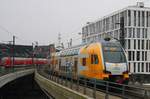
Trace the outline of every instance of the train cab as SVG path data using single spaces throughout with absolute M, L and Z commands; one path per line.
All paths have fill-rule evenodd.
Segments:
M 125 83 L 127 82 L 129 78 L 128 71 L 128 67 L 125 53 L 119 42 L 115 41 L 100 41 L 102 42 L 98 42 L 90 44 L 85 46 L 80 49 L 79 55 L 84 56 L 86 56 L 81 58 L 80 59 L 79 72 L 79 76 L 88 78 L 92 78 L 104 80 L 107 80 L 119 83 Z

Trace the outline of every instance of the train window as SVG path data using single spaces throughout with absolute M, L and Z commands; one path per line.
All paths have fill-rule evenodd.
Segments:
M 86 66 L 86 58 L 82 58 L 82 65 L 85 66 Z
M 104 43 L 103 46 L 103 50 L 104 60 L 105 62 L 116 63 L 121 63 L 119 62 L 123 63 L 126 62 L 126 58 L 123 50 L 119 43 Z
M 121 47 L 113 46 L 104 46 L 103 51 L 104 57 L 104 61 L 107 62 L 115 63 L 122 62 L 126 62 L 126 59 L 123 51 Z
M 94 54 L 92 54 L 91 57 L 91 64 L 98 64 L 98 55 Z

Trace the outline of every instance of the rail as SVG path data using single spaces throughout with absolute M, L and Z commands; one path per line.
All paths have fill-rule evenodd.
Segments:
M 93 79 L 91 80 L 90 80 L 87 78 L 77 78 L 77 80 L 72 79 L 72 77 L 70 78 L 63 76 L 56 76 L 54 72 L 45 70 L 41 68 L 38 68 L 38 73 L 43 76 L 57 83 L 65 86 L 70 88 L 71 89 L 75 90 L 93 98 L 96 99 L 98 98 L 98 95 L 96 95 L 100 92 L 103 92 L 105 94 L 104 98 L 106 99 L 110 99 L 109 97 L 110 95 L 117 96 L 121 98 L 122 98 L 129 99 L 127 98 L 134 99 L 150 99 L 150 97 L 148 93 L 150 93 L 150 91 L 143 88 L 130 86 L 128 85 L 120 84 L 106 81 Z

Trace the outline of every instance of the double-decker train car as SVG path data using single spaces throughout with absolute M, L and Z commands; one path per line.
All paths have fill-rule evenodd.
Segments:
M 77 77 L 84 78 L 102 80 L 107 80 L 119 83 L 127 83 L 129 78 L 127 62 L 125 53 L 119 42 L 115 40 L 107 39 L 105 39 L 100 41 L 92 43 L 74 47 L 65 49 L 59 52 L 55 53 L 51 61 L 53 61 L 53 65 L 52 63 L 51 65 L 56 73 L 59 75 L 67 76 L 68 78 L 72 77 L 73 79 L 77 79 Z
M 23 66 L 27 66 L 35 64 L 36 65 L 41 65 L 48 64 L 48 59 L 40 58 L 28 58 L 18 57 L 14 57 L 14 63 L 11 62 L 13 62 L 13 58 L 11 57 L 5 57 L 1 58 L 1 66 L 4 66 L 2 67 L 8 68 L 13 66 L 18 67 Z

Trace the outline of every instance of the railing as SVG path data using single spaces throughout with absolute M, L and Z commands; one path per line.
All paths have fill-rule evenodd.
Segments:
M 149 95 L 150 91 L 143 88 L 120 84 L 106 81 L 93 79 L 91 80 L 90 80 L 87 78 L 77 78 L 77 80 L 72 79 L 72 77 L 70 78 L 60 75 L 61 76 L 56 76 L 54 72 L 52 71 L 47 71 L 41 68 L 38 68 L 38 73 L 47 78 L 57 83 L 67 87 L 71 89 L 75 90 L 91 97 L 95 99 L 97 99 L 99 96 L 100 92 L 104 92 L 103 93 L 105 99 L 109 99 L 109 96 L 117 96 L 121 98 L 124 98 L 129 99 L 127 98 L 134 99 L 150 99 Z

